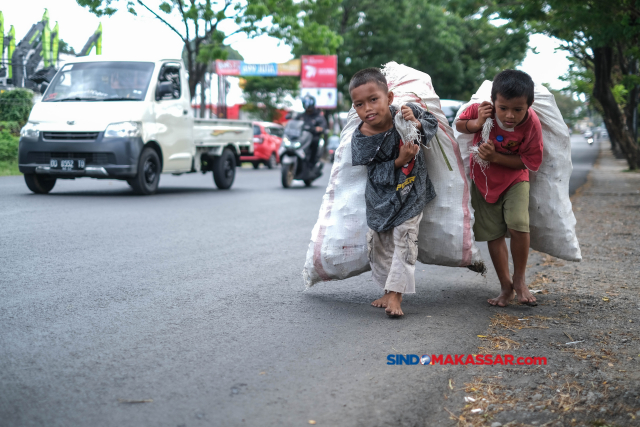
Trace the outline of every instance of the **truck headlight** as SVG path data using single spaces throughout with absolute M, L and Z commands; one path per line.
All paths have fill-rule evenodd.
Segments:
M 39 133 L 38 124 L 39 123 L 29 122 L 21 129 L 20 134 L 21 137 L 35 138 L 39 138 Z
M 139 122 L 120 122 L 116 123 L 113 123 L 107 126 L 105 130 L 104 137 L 107 138 L 111 138 L 136 137 L 140 137 L 142 133 L 142 124 Z

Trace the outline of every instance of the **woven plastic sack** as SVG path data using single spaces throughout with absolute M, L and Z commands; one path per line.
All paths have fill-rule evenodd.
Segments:
M 435 115 L 440 123 L 436 136 L 428 143 L 429 149 L 423 148 L 428 172 L 436 191 L 436 198 L 426 206 L 419 230 L 418 243 L 418 260 L 423 263 L 456 267 L 470 266 L 477 271 L 484 271 L 484 266 L 473 236 L 473 212 L 470 201 L 470 183 L 466 175 L 460 149 L 446 118 L 440 107 L 439 99 L 432 86 L 430 77 L 424 73 L 391 61 L 382 71 L 386 75 L 390 90 L 395 94 L 394 105 L 401 106 L 408 102 L 415 102 Z M 342 131 L 340 144 L 336 152 L 330 179 L 320 210 L 318 221 L 313 229 L 303 274 L 306 286 L 311 286 L 320 281 L 344 279 L 370 270 L 367 252 L 367 231 L 365 193 L 367 174 L 365 166 L 352 166 L 351 139 L 353 132 L 361 123 L 353 107 L 349 113 L 347 126 Z
M 569 196 L 569 181 L 572 171 L 570 134 L 553 96 L 545 86 L 535 84 L 533 108 L 541 123 L 544 146 L 542 164 L 537 172 L 530 171 L 530 202 L 529 206 L 530 224 L 530 248 L 569 261 L 578 261 L 582 259 L 579 245 L 575 232 L 576 221 Z M 463 105 L 457 113 L 453 128 L 456 138 L 460 144 L 466 172 L 469 177 L 469 151 L 473 144 L 473 135 L 458 133 L 455 124 L 462 113 L 472 104 L 491 100 L 492 81 L 485 81 L 467 104 Z

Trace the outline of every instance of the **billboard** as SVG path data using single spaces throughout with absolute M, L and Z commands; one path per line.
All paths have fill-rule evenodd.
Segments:
M 305 55 L 300 59 L 302 60 L 301 79 L 301 97 L 310 94 L 316 98 L 316 106 L 319 108 L 332 109 L 337 107 L 337 55 Z
M 337 56 L 333 55 L 328 56 L 316 55 L 307 55 L 302 57 L 301 84 L 301 88 L 337 88 Z
M 310 94 L 316 98 L 316 104 L 317 108 L 332 109 L 337 107 L 337 55 L 304 55 L 299 59 L 294 59 L 284 63 L 250 64 L 240 60 L 216 60 L 216 74 L 226 76 L 301 76 L 301 97 Z
M 296 76 L 300 75 L 300 65 L 301 61 L 298 58 L 285 63 L 279 64 L 275 63 L 259 64 L 250 64 L 240 60 L 216 60 L 216 73 L 219 75 L 234 76 Z

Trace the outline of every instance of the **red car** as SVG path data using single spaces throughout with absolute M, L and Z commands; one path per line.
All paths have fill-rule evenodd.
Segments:
M 278 124 L 267 122 L 253 122 L 254 135 L 253 139 L 254 147 L 254 151 L 253 155 L 241 155 L 241 162 L 251 162 L 254 168 L 258 169 L 261 163 L 265 165 L 270 169 L 275 168 L 280 161 L 278 153 L 284 134 L 284 127 Z

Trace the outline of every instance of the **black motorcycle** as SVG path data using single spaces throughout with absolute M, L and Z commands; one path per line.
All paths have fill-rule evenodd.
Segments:
M 288 121 L 285 127 L 284 136 L 279 152 L 281 163 L 282 183 L 283 187 L 288 188 L 291 186 L 294 179 L 303 181 L 307 187 L 312 185 L 313 181 L 322 176 L 323 163 L 321 162 L 319 153 L 322 153 L 324 148 L 324 140 L 321 133 L 317 133 L 309 126 L 305 126 L 304 121 L 296 118 Z M 314 137 L 320 137 L 316 154 L 316 162 L 310 161 L 311 147 Z

